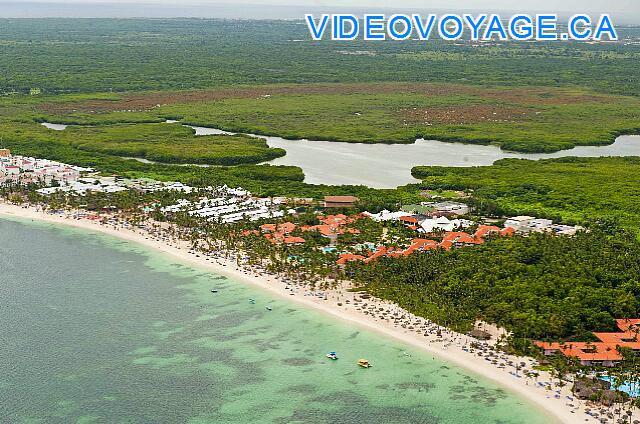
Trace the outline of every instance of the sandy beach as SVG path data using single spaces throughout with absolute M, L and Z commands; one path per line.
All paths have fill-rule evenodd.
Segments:
M 235 260 L 212 259 L 189 252 L 189 246 L 171 245 L 139 229 L 103 224 L 95 221 L 45 213 L 34 208 L 28 208 L 0 203 L 0 216 L 67 225 L 110 235 L 163 252 L 182 262 L 204 268 L 239 282 L 254 285 L 295 303 L 321 311 L 335 318 L 397 340 L 457 365 L 471 372 L 493 381 L 505 389 L 519 395 L 537 407 L 553 421 L 565 423 L 601 422 L 584 411 L 589 406 L 583 401 L 573 398 L 570 390 L 571 382 L 562 388 L 545 383 L 554 381 L 548 373 L 542 372 L 535 378 L 525 376 L 513 366 L 499 367 L 479 351 L 469 350 L 468 345 L 475 340 L 464 335 L 441 329 L 439 336 L 433 331 L 426 332 L 417 328 L 427 328 L 426 320 L 412 315 L 393 304 L 372 298 L 366 300 L 358 299 L 358 294 L 352 293 L 343 288 L 323 292 L 322 296 L 316 295 L 319 290 L 314 291 L 297 287 L 293 288 L 277 278 L 251 272 L 237 266 Z M 499 362 L 517 364 L 526 363 L 525 369 L 530 369 L 531 359 L 500 354 Z M 384 310 L 402 317 L 400 323 L 389 315 L 376 312 Z M 435 323 L 428 326 L 432 331 Z

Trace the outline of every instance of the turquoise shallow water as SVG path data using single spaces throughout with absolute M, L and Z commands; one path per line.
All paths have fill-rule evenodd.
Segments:
M 0 422 L 85 423 L 293 423 L 547 423 L 551 421 L 534 408 L 496 386 L 426 354 L 380 336 L 344 324 L 270 294 L 176 262 L 166 256 L 114 238 L 68 228 L 0 219 Z M 362 356 L 374 362 L 374 369 L 359 369 L 355 363 Z M 340 353 L 339 361 L 328 361 L 323 354 L 333 349 Z

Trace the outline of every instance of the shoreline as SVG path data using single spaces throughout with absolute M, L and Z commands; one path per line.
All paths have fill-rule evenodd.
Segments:
M 88 220 L 50 214 L 35 209 L 0 203 L 0 216 L 11 217 L 21 220 L 32 220 L 74 227 L 104 234 L 138 244 L 164 253 L 181 262 L 202 268 L 244 284 L 260 288 L 281 298 L 289 299 L 295 303 L 315 310 L 348 323 L 393 339 L 433 355 L 439 359 L 459 366 L 465 371 L 479 376 L 516 395 L 558 423 L 600 422 L 585 412 L 587 406 L 585 402 L 574 399 L 569 403 L 566 396 L 571 396 L 570 383 L 561 389 L 553 386 L 553 390 L 540 386 L 537 381 L 554 382 L 549 373 L 540 371 L 536 379 L 523 376 L 518 377 L 507 368 L 497 368 L 480 355 L 467 352 L 462 349 L 462 340 L 465 344 L 475 339 L 452 332 L 446 334 L 452 338 L 438 339 L 411 331 L 386 320 L 378 319 L 356 309 L 353 300 L 356 295 L 343 288 L 327 291 L 328 297 L 309 296 L 313 291 L 309 290 L 294 292 L 286 288 L 284 283 L 272 276 L 268 277 L 250 274 L 236 265 L 234 261 L 217 258 L 213 262 L 204 257 L 190 253 L 188 247 L 175 247 L 133 230 Z M 389 302 L 370 298 L 367 302 L 401 311 L 401 309 Z M 525 362 L 527 358 L 508 356 L 514 363 Z

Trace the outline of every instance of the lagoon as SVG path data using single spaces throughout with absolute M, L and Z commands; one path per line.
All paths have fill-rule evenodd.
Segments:
M 255 135 L 266 139 L 269 146 L 273 148 L 283 148 L 287 155 L 268 162 L 270 164 L 296 166 L 301 167 L 305 175 L 305 182 L 311 184 L 346 185 L 364 185 L 376 188 L 392 188 L 420 181 L 411 176 L 411 168 L 418 166 L 438 166 L 455 167 L 488 166 L 501 159 L 516 158 L 535 160 L 573 156 L 582 157 L 625 156 L 640 156 L 640 136 L 619 136 L 612 145 L 596 146 L 578 146 L 572 149 L 546 154 L 526 154 L 505 151 L 494 145 L 485 145 L 447 142 L 419 139 L 414 144 L 370 144 L 307 140 L 289 140 L 278 137 Z M 202 127 L 194 127 L 196 135 L 233 134 L 217 129 Z
M 247 423 L 251 422 L 278 423 L 504 423 L 548 423 L 550 419 L 517 397 L 473 374 L 382 336 L 342 323 L 253 287 L 245 286 L 205 270 L 186 266 L 169 257 L 133 243 L 82 230 L 20 220 L 0 219 L 0 298 L 4 300 L 0 313 L 0 417 L 9 422 Z M 376 365 L 370 369 L 359 369 L 354 361 L 365 356 Z M 341 359 L 333 362 L 323 356 L 329 350 L 339 351 Z
M 575 156 L 580 157 L 640 156 L 640 136 L 636 135 L 619 136 L 611 145 L 589 146 L 578 146 L 571 149 L 552 153 L 528 154 L 505 151 L 494 145 L 454 143 L 420 139 L 411 144 L 370 144 L 307 140 L 289 140 L 278 137 L 247 134 L 266 139 L 269 146 L 273 148 L 281 148 L 286 151 L 286 155 L 268 162 L 273 165 L 298 166 L 304 171 L 306 183 L 313 184 L 342 185 L 364 185 L 376 188 L 393 188 L 403 185 L 420 182 L 411 175 L 411 169 L 416 166 L 434 166 L 457 167 L 488 166 L 501 159 L 514 158 L 535 160 Z M 214 128 L 186 125 L 194 129 L 196 136 L 202 136 L 233 133 Z M 59 131 L 64 130 L 67 125 L 43 123 L 48 128 Z M 139 158 L 128 158 L 149 164 L 154 162 Z M 179 123 L 172 120 L 167 123 Z
M 294 165 L 302 168 L 306 176 L 305 183 L 339 185 L 347 184 L 362 185 L 378 188 L 394 188 L 401 185 L 420 182 L 411 175 L 411 169 L 416 166 L 436 166 L 457 167 L 488 166 L 501 159 L 516 158 L 536 160 L 571 156 L 588 157 L 617 156 L 640 156 L 640 136 L 621 136 L 613 144 L 606 146 L 579 146 L 572 149 L 548 154 L 524 154 L 505 151 L 496 146 L 453 143 L 420 139 L 413 144 L 360 144 L 301 140 L 291 141 L 267 137 L 269 146 L 286 149 L 287 155 L 269 162 L 275 165 Z

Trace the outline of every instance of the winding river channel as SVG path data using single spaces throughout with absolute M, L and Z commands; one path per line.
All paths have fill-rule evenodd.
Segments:
M 500 159 L 508 158 L 539 159 L 575 156 L 580 157 L 640 156 L 640 136 L 619 136 L 613 144 L 604 146 L 579 146 L 572 149 L 546 154 L 526 154 L 505 151 L 496 146 L 458 143 L 449 143 L 433 140 L 418 139 L 415 144 L 369 144 L 303 140 L 288 140 L 278 137 L 253 135 L 266 139 L 269 147 L 286 149 L 287 154 L 268 163 L 275 165 L 299 166 L 305 172 L 305 183 L 317 184 L 341 185 L 345 184 L 362 185 L 378 188 L 391 188 L 419 181 L 411 176 L 411 168 L 418 165 L 459 167 L 488 166 Z M 197 136 L 203 136 L 221 134 L 235 134 L 213 128 L 192 126 Z M 65 130 L 65 125 L 44 123 L 44 125 L 53 130 Z M 175 121 L 166 121 L 170 123 L 178 123 Z

